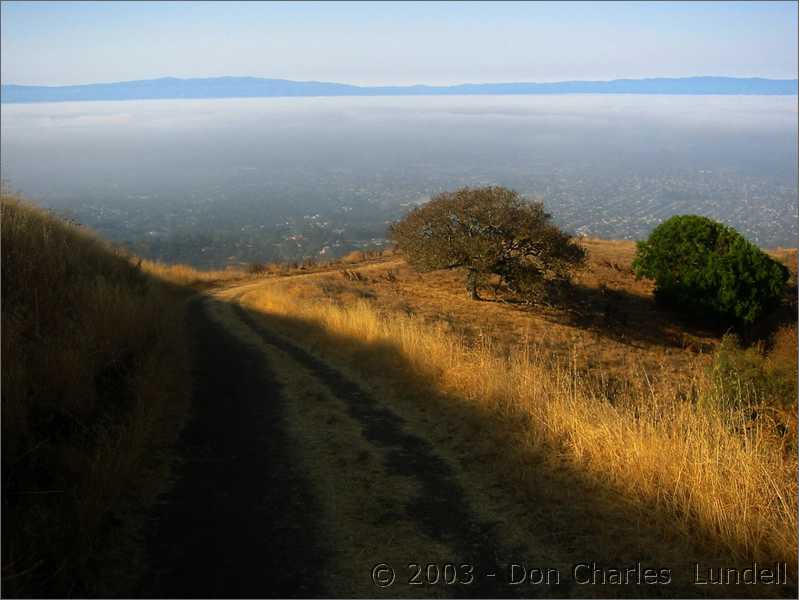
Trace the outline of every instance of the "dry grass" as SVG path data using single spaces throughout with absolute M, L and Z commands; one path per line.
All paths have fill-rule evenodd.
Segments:
M 493 343 L 491 336 L 469 335 L 450 323 L 423 318 L 411 307 L 389 311 L 381 300 L 367 299 L 353 287 L 325 297 L 312 279 L 274 282 L 246 296 L 247 304 L 265 313 L 304 321 L 313 327 L 290 332 L 331 360 L 358 365 L 374 379 L 389 379 L 397 386 L 411 387 L 414 380 L 431 382 L 453 405 L 452 410 L 480 411 L 495 430 L 491 438 L 504 441 L 500 460 L 517 461 L 520 467 L 533 455 L 556 457 L 598 484 L 612 486 L 641 511 L 657 515 L 665 529 L 680 530 L 740 560 L 780 559 L 792 562 L 797 552 L 796 455 L 784 452 L 784 435 L 765 418 L 753 421 L 740 392 L 733 403 L 723 396 L 730 390 L 717 384 L 707 369 L 708 360 L 682 359 L 683 377 L 674 379 L 668 365 L 653 365 L 627 357 L 625 378 L 604 378 L 577 353 L 553 352 L 539 336 L 516 342 L 513 351 Z M 420 300 L 389 282 L 399 303 Z M 399 352 L 403 365 L 387 359 Z M 366 279 L 376 289 L 380 277 Z M 330 336 L 320 336 L 313 331 L 329 332 Z M 475 303 L 485 311 L 488 303 Z M 605 268 L 620 273 L 612 264 Z M 484 325 L 494 321 L 484 316 Z
M 384 451 L 376 448 L 362 436 L 363 425 L 353 417 L 345 404 L 315 378 L 314 374 L 276 347 L 266 344 L 234 314 L 229 303 L 217 302 L 210 305 L 210 314 L 244 342 L 260 349 L 267 357 L 265 368 L 270 370 L 280 384 L 285 403 L 285 426 L 294 443 L 291 448 L 293 465 L 305 473 L 319 503 L 317 519 L 326 525 L 317 532 L 322 546 L 330 549 L 326 584 L 332 597 L 373 597 L 375 587 L 369 575 L 375 557 L 392 564 L 406 564 L 421 556 L 444 563 L 455 555 L 451 547 L 427 538 L 418 531 L 418 524 L 406 515 L 392 512 L 391 508 L 409 503 L 417 492 L 415 482 L 399 473 L 386 473 Z M 399 584 L 392 589 L 392 597 L 419 597 L 419 589 Z M 430 590 L 425 590 L 424 597 L 431 597 Z
M 393 248 L 386 248 L 384 249 L 360 250 L 354 250 L 348 253 L 339 259 L 339 262 L 346 264 L 353 264 L 362 263 L 366 261 L 382 258 L 387 258 L 393 256 L 394 252 Z
M 365 267 L 355 264 L 347 266 L 346 274 L 318 278 L 318 290 L 304 289 L 303 296 L 319 300 L 326 297 L 343 306 L 368 296 L 378 310 L 411 314 L 433 325 L 442 325 L 454 333 L 473 340 L 488 338 L 499 352 L 515 352 L 532 339 L 544 351 L 566 359 L 576 354 L 579 362 L 586 371 L 604 379 L 626 377 L 632 364 L 643 365 L 651 374 L 685 382 L 700 363 L 709 364 L 723 332 L 716 331 L 655 304 L 652 281 L 635 279 L 631 267 L 635 251 L 635 242 L 585 239 L 581 242 L 588 251 L 587 267 L 576 274 L 574 285 L 565 297 L 551 305 L 524 306 L 507 302 L 502 293 L 496 294 L 491 281 L 480 291 L 486 302 L 472 302 L 465 293 L 465 274 L 460 270 L 417 273 L 401 260 L 388 260 Z M 790 266 L 794 287 L 796 270 L 795 251 L 775 251 L 775 256 Z M 796 312 L 795 304 L 786 308 L 781 319 Z
M 137 560 L 133 512 L 151 500 L 164 480 L 163 450 L 174 440 L 190 394 L 189 356 L 184 327 L 184 296 L 132 265 L 129 258 L 83 229 L 65 223 L 6 194 L 2 199 L 2 436 L 3 488 L 2 569 L 4 593 L 14 595 L 101 595 L 129 585 Z
M 165 281 L 178 285 L 197 287 L 207 287 L 240 280 L 252 275 L 247 273 L 243 270 L 237 269 L 213 270 L 209 271 L 199 270 L 183 264 L 169 264 L 157 261 L 142 260 L 139 267 L 146 273 Z
M 679 530 L 736 558 L 793 560 L 797 550 L 796 421 L 774 419 L 763 408 L 759 388 L 745 382 L 782 378 L 796 389 L 796 326 L 782 328 L 769 348 L 733 354 L 724 378 L 717 377 L 719 335 L 686 325 L 653 306 L 650 283 L 635 280 L 629 270 L 634 244 L 584 239 L 591 258 L 564 307 L 521 307 L 504 303 L 467 301 L 459 272 L 417 275 L 400 261 L 376 255 L 367 267 L 346 256 L 342 264 L 265 268 L 263 287 L 248 293 L 246 301 L 260 311 L 290 319 L 290 334 L 335 362 L 356 366 L 362 374 L 417 402 L 414 380 L 434 389 L 453 411 L 481 415 L 508 471 L 526 469 L 541 457 L 570 466 L 589 480 L 616 490 L 637 510 L 657 517 L 665 529 Z M 218 286 L 250 276 L 242 271 L 203 271 L 130 258 L 85 232 L 6 196 L 2 197 L 3 581 L 6 593 L 103 594 L 126 585 L 125 572 L 108 570 L 108 556 L 124 566 L 133 536 L 124 507 L 139 507 L 153 497 L 163 479 L 162 451 L 174 437 L 190 391 L 181 288 Z M 284 384 L 308 423 L 313 422 L 313 404 L 301 405 L 308 390 L 286 378 Z M 309 451 L 320 465 L 332 458 L 308 436 Z M 791 265 L 795 285 L 796 251 L 780 250 L 774 254 Z M 320 475 L 316 481 L 335 485 L 334 477 Z M 795 397 L 784 403 L 795 418 Z

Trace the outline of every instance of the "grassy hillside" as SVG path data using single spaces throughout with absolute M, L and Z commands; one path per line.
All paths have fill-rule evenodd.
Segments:
M 63 221 L 5 194 L 2 199 L 2 572 L 4 595 L 61 595 L 108 594 L 125 588 L 138 560 L 136 512 L 150 502 L 164 482 L 166 463 L 164 451 L 174 440 L 191 394 L 189 355 L 184 320 L 185 293 L 142 270 L 135 262 L 83 229 Z
M 743 349 L 720 331 L 706 330 L 654 305 L 650 283 L 635 280 L 629 268 L 635 250 L 632 243 L 585 240 L 590 262 L 567 297 L 554 306 L 524 306 L 495 301 L 476 302 L 467 299 L 459 272 L 437 272 L 419 275 L 397 259 L 361 267 L 352 263 L 340 272 L 277 280 L 243 295 L 242 302 L 263 314 L 266 322 L 364 382 L 395 406 L 405 406 L 429 422 L 432 437 L 445 419 L 448 437 L 472 440 L 457 450 L 466 469 L 496 473 L 537 495 L 541 480 L 533 467 L 543 460 L 576 473 L 596 485 L 610 488 L 645 521 L 654 521 L 666 539 L 677 531 L 712 549 L 708 555 L 745 560 L 791 560 L 796 554 L 796 253 L 788 250 L 778 254 L 792 269 L 791 295 L 771 323 L 772 332 L 762 343 Z M 467 413 L 475 416 L 467 422 L 460 416 Z
M 630 526 L 613 525 L 632 556 L 684 563 L 686 540 L 700 548 L 701 557 L 717 564 L 755 559 L 793 561 L 797 551 L 796 316 L 796 250 L 773 253 L 791 269 L 791 289 L 783 305 L 746 343 L 656 306 L 649 281 L 636 281 L 631 270 L 633 243 L 582 239 L 589 261 L 567 293 L 551 304 L 514 304 L 488 281 L 480 303 L 467 298 L 459 271 L 418 274 L 396 256 L 353 255 L 329 265 L 254 265 L 247 271 L 198 272 L 186 266 L 154 263 L 128 256 L 89 233 L 9 196 L 2 196 L 2 576 L 5 595 L 131 595 L 142 557 L 142 514 L 166 483 L 172 446 L 185 416 L 192 391 L 190 337 L 185 325 L 185 301 L 197 289 L 219 288 L 248 277 L 247 284 L 214 292 L 216 311 L 243 303 L 260 324 L 289 338 L 360 384 L 399 415 L 442 456 L 456 464 L 464 492 L 476 508 L 488 494 L 497 534 L 510 547 L 557 518 L 566 563 L 585 559 L 587 549 L 603 555 L 604 515 L 622 515 Z M 322 503 L 350 504 L 357 520 L 331 523 L 344 539 L 384 535 L 382 521 L 359 530 L 365 505 L 381 498 L 355 485 L 332 496 L 324 487 L 348 450 L 360 461 L 366 450 L 352 443 L 361 434 L 329 419 L 335 403 L 319 404 L 309 378 L 273 349 L 269 361 L 299 417 L 303 449 L 320 459 L 312 475 Z M 356 557 L 341 550 L 333 563 L 341 580 L 356 559 L 371 559 L 366 541 Z M 610 553 L 619 540 L 604 540 Z

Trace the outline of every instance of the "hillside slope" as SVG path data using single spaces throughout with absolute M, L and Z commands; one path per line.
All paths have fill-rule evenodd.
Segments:
M 140 270 L 130 259 L 90 233 L 4 194 L 2 200 L 2 567 L 4 595 L 104 595 L 126 589 L 141 559 L 135 513 L 152 501 L 164 483 L 165 449 L 173 442 L 188 405 L 191 387 L 189 346 L 184 327 L 184 293 Z
M 338 272 L 266 278 L 220 291 L 214 314 L 245 339 L 262 344 L 299 404 L 293 429 L 305 440 L 303 457 L 321 488 L 334 496 L 322 507 L 332 522 L 347 522 L 342 506 L 359 506 L 368 496 L 352 478 L 353 465 L 342 450 L 372 440 L 364 406 L 347 417 L 347 398 L 365 396 L 394 413 L 408 435 L 418 436 L 456 471 L 464 500 L 493 525 L 499 548 L 516 548 L 520 556 L 537 556 L 563 570 L 595 554 L 602 565 L 634 564 L 636 556 L 675 568 L 671 586 L 656 593 L 677 596 L 790 594 L 795 584 L 796 496 L 795 367 L 796 339 L 795 300 L 789 299 L 769 353 L 734 348 L 715 331 L 704 330 L 654 305 L 649 284 L 635 281 L 628 269 L 633 250 L 630 244 L 587 239 L 592 259 L 563 306 L 528 306 L 467 300 L 460 273 L 418 275 L 397 258 L 367 265 L 350 264 Z M 711 591 L 692 585 L 689 565 L 740 565 L 752 560 L 787 560 L 793 583 L 780 590 L 730 587 Z M 327 449 L 313 442 L 320 423 L 333 420 L 343 431 L 337 444 Z M 339 398 L 339 409 L 320 403 L 301 381 L 312 378 Z M 376 533 L 358 542 L 354 555 L 381 556 L 389 554 Z M 342 393 L 325 373 L 329 368 L 367 391 Z M 589 592 L 599 596 L 655 593 L 642 587 L 597 588 Z M 336 547 L 347 548 L 349 527 L 341 524 Z M 795 287 L 795 251 L 781 253 L 791 265 Z M 384 458 L 388 477 L 402 465 Z M 590 593 L 560 588 L 543 593 Z M 300 346 L 314 358 L 307 358 L 292 347 Z M 243 309 L 229 310 L 229 302 L 242 304 Z M 570 540 L 560 547 L 547 540 Z M 370 469 L 372 482 L 384 480 Z
M 408 86 L 359 86 L 339 83 L 258 78 L 254 77 L 225 77 L 184 79 L 169 77 L 159 79 L 61 86 L 2 85 L 0 97 L 4 103 L 90 101 L 165 99 L 235 98 L 292 97 L 474 95 L 597 94 L 667 94 L 682 95 L 717 94 L 728 95 L 797 95 L 797 80 L 701 76 L 677 78 L 622 79 L 606 81 L 518 82 L 482 84 L 475 83 L 446 86 L 412 85 Z
M 651 285 L 631 277 L 632 244 L 584 239 L 590 260 L 566 295 L 551 305 L 520 305 L 487 281 L 481 303 L 467 299 L 459 272 L 415 273 L 398 256 L 357 257 L 311 269 L 255 269 L 259 274 L 206 273 L 129 258 L 84 231 L 10 198 L 2 199 L 3 454 L 3 586 L 5 595 L 198 597 L 373 596 L 412 597 L 641 597 L 796 596 L 796 385 L 796 251 L 778 253 L 791 266 L 793 291 L 771 323 L 767 344 L 747 348 L 653 304 Z M 747 567 L 753 561 L 786 561 L 788 578 L 778 585 L 696 586 L 693 568 Z M 637 566 L 669 570 L 668 582 L 643 582 Z M 512 564 L 524 565 L 529 578 L 522 584 Z M 622 584 L 606 577 L 632 570 Z

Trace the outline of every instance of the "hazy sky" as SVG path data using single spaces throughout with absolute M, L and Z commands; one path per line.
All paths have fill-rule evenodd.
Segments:
M 718 75 L 797 78 L 797 2 L 448 3 L 338 3 L 130 2 L 2 2 L 2 82 L 24 84 L 69 84 L 154 78 L 238 75 L 369 84 L 385 84 L 538 81 L 664 76 Z

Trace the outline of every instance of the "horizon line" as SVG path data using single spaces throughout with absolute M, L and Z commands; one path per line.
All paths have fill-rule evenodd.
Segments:
M 157 81 L 195 81 L 229 79 L 247 79 L 267 81 L 282 81 L 296 83 L 307 83 L 337 85 L 366 89 L 373 88 L 411 88 L 415 87 L 442 88 L 476 85 L 551 85 L 572 83 L 593 84 L 637 81 L 709 79 L 744 80 L 757 80 L 775 82 L 788 82 L 799 81 L 796 77 L 769 77 L 757 75 L 718 75 L 696 74 L 698 75 L 672 76 L 618 77 L 611 79 L 564 79 L 540 81 L 524 80 L 489 81 L 466 81 L 444 84 L 416 83 L 396 83 L 374 84 L 350 83 L 317 79 L 290 79 L 286 77 L 273 77 L 250 75 L 225 75 L 182 77 L 170 75 L 131 79 L 99 81 L 78 83 L 54 84 L 2 83 L 2 87 L 25 87 L 58 88 L 121 84 Z

